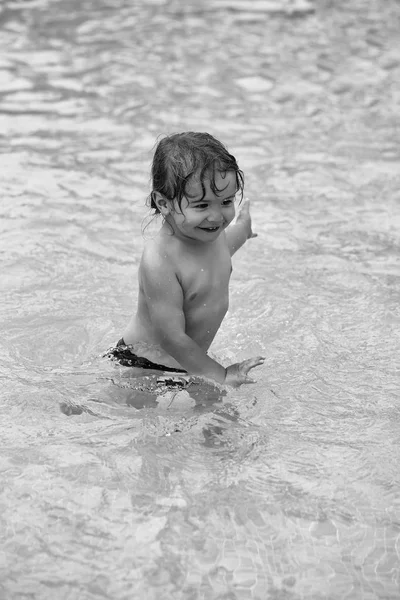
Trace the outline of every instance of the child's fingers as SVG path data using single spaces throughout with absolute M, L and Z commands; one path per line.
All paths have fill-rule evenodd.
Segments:
M 262 357 L 254 357 L 256 358 L 248 359 L 242 363 L 242 370 L 247 377 L 247 373 L 252 369 L 263 364 L 266 358 Z
M 265 357 L 259 356 L 249 360 L 255 363 L 254 366 L 257 366 L 264 363 L 265 359 Z

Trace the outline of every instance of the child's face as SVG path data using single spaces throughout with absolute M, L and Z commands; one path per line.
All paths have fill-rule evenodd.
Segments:
M 188 184 L 186 189 L 189 196 L 182 198 L 181 209 L 176 201 L 167 220 L 174 230 L 174 234 L 183 239 L 190 239 L 205 243 L 216 240 L 219 235 L 231 222 L 235 215 L 235 208 L 234 203 L 237 187 L 236 174 L 232 171 L 215 173 L 215 186 L 222 191 L 217 195 L 211 189 L 209 179 L 204 180 L 205 193 L 204 198 L 200 181 L 194 177 Z

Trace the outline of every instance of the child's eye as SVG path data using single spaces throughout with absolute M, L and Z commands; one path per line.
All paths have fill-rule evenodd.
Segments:
M 204 203 L 200 203 L 202 204 L 198 204 L 194 207 L 197 209 L 201 209 L 203 210 L 207 208 L 208 206 L 208 204 Z
M 234 202 L 234 198 L 232 197 L 233 198 L 228 198 L 223 201 L 223 205 L 225 206 L 229 206 L 230 205 Z

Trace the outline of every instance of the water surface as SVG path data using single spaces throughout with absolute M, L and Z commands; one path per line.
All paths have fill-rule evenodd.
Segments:
M 34 0 L 4 3 L 0 9 L 0 144 L 2 300 L 0 310 L 1 441 L 1 599 L 154 600 L 397 599 L 399 595 L 400 510 L 399 303 L 400 158 L 398 121 L 400 93 L 399 5 L 394 0 L 320 4 L 206 0 L 199 2 L 124 0 Z M 136 271 L 143 243 L 142 230 L 152 148 L 158 135 L 190 129 L 208 131 L 224 141 L 244 168 L 257 236 L 235 255 L 230 310 L 211 350 L 225 365 L 259 353 L 266 356 L 265 366 L 257 371 L 258 383 L 221 396 L 209 387 L 149 396 L 134 387 L 126 372 L 100 357 L 119 337 L 134 307 L 137 293 Z

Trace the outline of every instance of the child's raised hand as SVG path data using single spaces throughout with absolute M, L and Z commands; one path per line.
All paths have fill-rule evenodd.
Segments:
M 238 213 L 237 220 L 242 222 L 246 224 L 247 228 L 247 239 L 257 237 L 258 234 L 252 231 L 252 226 L 250 212 L 250 200 L 247 198 L 245 198 L 243 203 L 240 208 Z
M 233 387 L 238 387 L 243 384 L 255 383 L 256 381 L 248 376 L 249 371 L 255 367 L 262 365 L 264 362 L 265 358 L 259 356 L 254 358 L 248 359 L 240 363 L 235 363 L 229 366 L 226 370 L 226 374 L 224 384 L 229 385 Z

